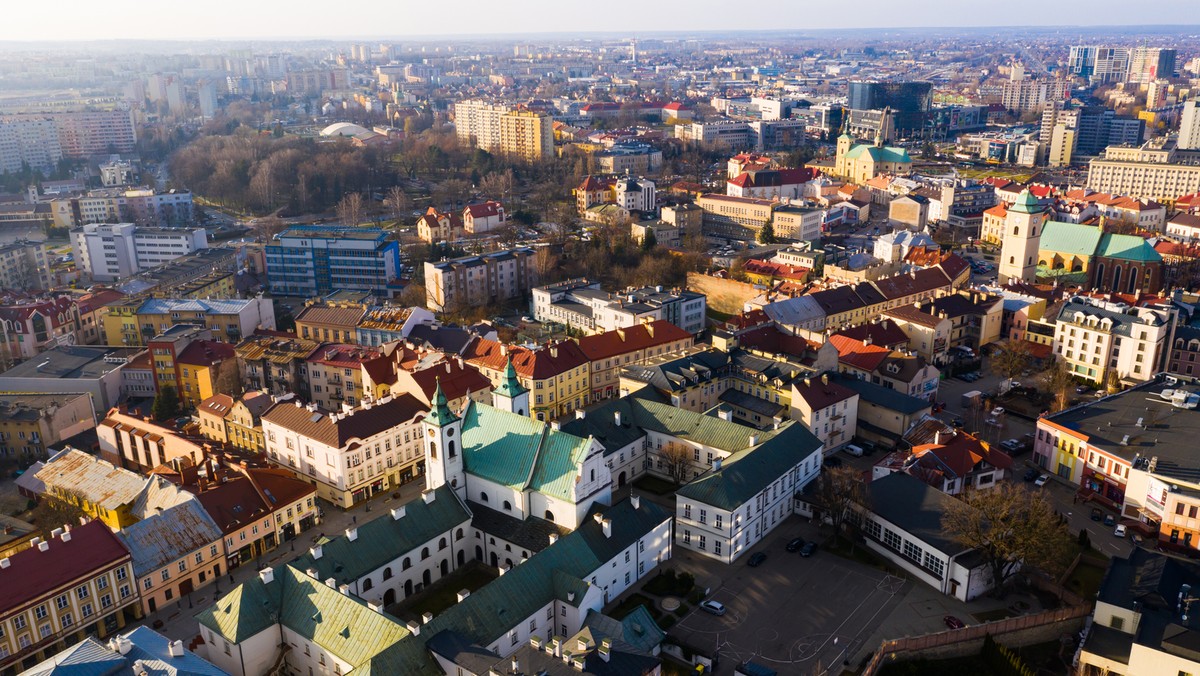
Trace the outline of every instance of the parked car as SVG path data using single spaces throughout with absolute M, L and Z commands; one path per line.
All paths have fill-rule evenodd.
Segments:
M 765 553 L 761 552 L 756 552 L 750 556 L 747 565 L 751 567 L 756 567 L 760 565 L 765 561 L 767 557 Z
M 964 428 L 964 423 L 961 418 L 955 418 L 952 423 L 954 428 Z
M 1123 524 L 1121 525 L 1117 525 L 1114 530 L 1114 536 L 1120 538 L 1124 538 L 1127 533 L 1127 527 Z
M 787 552 L 797 552 L 808 543 L 802 538 L 797 537 L 788 542 L 785 548 Z
M 726 607 L 722 604 L 716 601 L 710 600 L 704 600 L 699 605 L 700 608 L 705 611 L 714 615 L 721 616 L 726 613 Z
M 1035 481 L 1035 486 L 1040 487 L 1044 486 L 1049 480 L 1048 475 L 1042 473 Z
M 965 628 L 965 623 L 956 617 L 951 615 L 947 615 L 942 619 L 947 627 L 953 630 Z
M 811 541 L 804 544 L 804 545 L 799 552 L 801 556 L 806 558 L 812 556 L 816 552 L 817 548 L 817 544 Z
M 991 412 L 991 416 L 997 418 L 1001 416 L 1005 413 L 1005 408 L 997 406 Z
M 1092 508 L 1090 516 L 1091 520 L 1097 522 L 1101 521 L 1103 515 L 1099 508 Z
M 1081 385 L 1075 388 L 1076 394 L 1086 394 L 1090 390 L 1089 386 Z
M 1031 482 L 1038 478 L 1038 470 L 1031 468 L 1025 472 L 1024 477 L 1025 482 Z
M 1114 515 L 1105 515 L 1103 521 L 1104 525 L 1111 527 L 1115 525 L 1116 521 Z

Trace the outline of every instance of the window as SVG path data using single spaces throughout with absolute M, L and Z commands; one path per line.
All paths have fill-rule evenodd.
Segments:
M 723 528 L 723 516 L 718 513 L 715 517 L 715 526 L 718 530 Z
M 18 630 L 25 628 L 27 625 L 26 617 L 23 615 L 19 615 L 14 618 L 13 623 L 14 628 Z
M 1113 616 L 1110 620 L 1110 627 L 1117 630 L 1123 630 L 1124 618 Z
M 81 613 L 84 618 L 89 617 L 93 614 L 93 605 L 90 603 L 85 603 L 81 609 Z
M 47 618 L 48 612 L 46 605 L 43 604 L 35 608 L 35 618 L 39 620 Z
M 67 608 L 69 604 L 69 600 L 66 594 L 56 597 L 55 603 L 57 609 L 61 610 Z
M 116 570 L 116 579 L 119 581 L 125 580 L 127 576 L 126 569 L 122 567 Z M 215 550 L 215 544 L 214 547 Z
M 886 545 L 894 550 L 899 551 L 901 547 L 901 539 L 899 535 L 889 529 L 884 529 L 883 534 L 883 540 Z
M 935 556 L 930 552 L 926 552 L 924 556 L 924 567 L 934 573 L 939 579 L 943 577 L 944 573 L 945 565 L 943 561 Z
M 684 518 L 691 519 L 691 504 L 684 504 Z
M 102 609 L 106 609 L 112 606 L 113 603 L 111 594 L 106 594 L 100 598 Z
M 700 535 L 698 539 L 698 548 L 702 550 L 706 549 L 706 535 Z
M 109 585 L 107 576 L 98 578 L 96 582 L 98 589 L 102 590 L 107 589 Z
M 707 524 L 707 514 L 705 509 L 701 509 L 699 513 L 699 522 L 703 524 Z
M 714 554 L 720 555 L 721 551 L 722 541 L 718 539 L 714 541 L 714 549 L 713 547 Z
M 203 560 L 203 553 L 201 552 L 196 552 L 194 556 L 194 560 L 196 564 L 201 564 Z
M 89 597 L 89 590 L 87 585 L 82 585 L 76 589 L 76 594 L 79 599 L 85 599 Z
M 73 625 L 73 618 L 70 613 L 66 613 L 60 616 L 60 623 L 63 628 L 66 628 Z
M 170 573 L 168 569 L 163 569 L 160 575 L 163 582 L 170 580 Z
M 151 578 L 147 578 L 143 580 L 143 585 L 144 589 L 148 590 L 153 587 L 153 582 Z

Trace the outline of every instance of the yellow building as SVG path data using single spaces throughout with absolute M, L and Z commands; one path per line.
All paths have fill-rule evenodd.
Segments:
M 852 138 L 846 133 L 838 138 L 835 165 L 835 174 L 860 184 L 882 174 L 909 174 L 912 169 L 912 162 L 905 148 L 884 146 L 881 138 L 877 138 L 874 145 L 860 144 L 854 146 Z
M 224 394 L 214 394 L 202 401 L 197 408 L 201 433 L 207 438 L 232 445 L 238 448 L 258 452 L 263 451 L 263 438 L 261 413 L 272 404 L 271 396 L 261 391 L 251 391 L 237 398 Z
M 70 449 L 36 471 L 35 477 L 45 485 L 45 497 L 75 506 L 90 517 L 97 519 L 113 530 L 117 530 L 137 522 L 138 518 L 131 507 L 145 486 L 146 480 L 140 475 L 121 468 L 109 462 L 78 450 Z
M 510 347 L 494 341 L 478 339 L 467 348 L 464 358 L 490 380 L 494 387 L 499 387 L 505 380 L 505 374 L 510 357 L 521 386 L 528 390 L 530 403 L 530 416 L 538 420 L 547 421 L 566 415 L 587 405 L 590 397 L 589 376 L 590 361 L 575 342 L 568 340 L 555 343 L 532 350 L 520 347 Z
M 552 159 L 554 155 L 553 136 L 553 119 L 548 115 L 526 110 L 512 110 L 500 116 L 500 153 L 527 163 L 536 163 Z
M 273 330 L 275 326 L 274 305 L 270 298 L 257 297 L 247 299 L 225 298 L 185 299 L 140 299 L 126 300 L 109 306 L 109 313 L 104 319 L 105 334 L 110 345 L 144 345 L 148 340 L 178 324 L 190 323 L 205 326 L 212 331 L 214 340 L 236 343 L 259 328 Z M 136 304 L 131 320 L 129 307 Z
M 119 300 L 97 310 L 100 329 L 101 344 L 110 345 L 140 346 L 144 344 L 144 339 L 139 328 L 137 310 L 144 301 L 136 298 L 129 298 Z

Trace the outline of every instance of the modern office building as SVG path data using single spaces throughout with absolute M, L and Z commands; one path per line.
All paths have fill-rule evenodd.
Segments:
M 590 334 L 632 327 L 643 323 L 660 320 L 668 321 L 691 334 L 698 334 L 705 329 L 706 296 L 694 292 L 654 287 L 632 288 L 617 292 L 604 292 L 598 283 L 583 279 L 576 279 L 533 289 L 533 316 L 539 321 L 562 323 Z
M 849 110 L 874 110 L 891 109 L 895 114 L 892 123 L 896 130 L 911 130 L 922 129 L 932 104 L 932 84 L 928 82 L 898 82 L 854 81 L 849 83 L 848 106 Z
M 388 233 L 381 229 L 309 225 L 291 227 L 278 235 L 265 248 L 267 275 L 272 290 L 275 294 L 308 297 L 328 294 L 338 290 L 386 292 L 389 284 L 397 279 L 401 268 L 398 242 L 390 239 Z
M 92 223 L 71 230 L 74 260 L 84 274 L 94 281 L 114 281 L 157 266 L 208 246 L 205 229 L 187 229 L 140 227 L 130 223 L 105 224 Z
M 1200 192 L 1200 163 L 1184 161 L 1174 141 L 1163 138 L 1157 138 L 1139 146 L 1109 146 L 1103 156 L 1090 160 L 1086 187 L 1094 191 L 1127 196 L 1139 199 L 1148 199 L 1169 204 L 1181 196 Z

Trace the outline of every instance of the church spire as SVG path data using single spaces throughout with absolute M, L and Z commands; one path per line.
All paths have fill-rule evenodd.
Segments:
M 453 413 L 449 406 L 447 398 L 440 385 L 440 377 L 436 379 L 435 391 L 430 412 L 426 417 L 424 421 L 440 427 L 458 420 L 458 416 Z
M 502 381 L 496 390 L 497 394 L 513 399 L 528 391 L 520 384 L 510 355 L 507 360 L 506 367 Z

